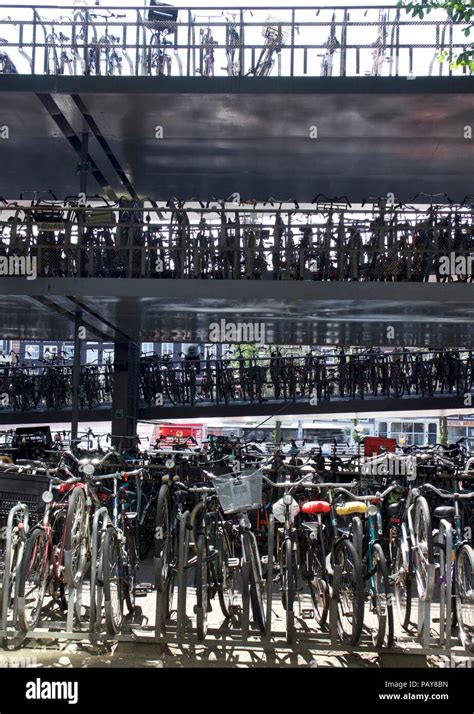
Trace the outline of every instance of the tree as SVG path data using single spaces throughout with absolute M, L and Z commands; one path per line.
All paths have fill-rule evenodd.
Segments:
M 454 23 L 458 23 L 465 26 L 463 32 L 466 38 L 470 37 L 471 31 L 474 27 L 474 6 L 472 0 L 401 0 L 398 5 L 413 17 L 421 20 L 428 15 L 434 10 L 445 10 L 449 19 Z M 467 41 L 465 46 L 461 52 L 451 54 L 447 51 L 440 52 L 440 60 L 448 60 L 453 68 L 464 66 L 474 71 L 474 43 Z

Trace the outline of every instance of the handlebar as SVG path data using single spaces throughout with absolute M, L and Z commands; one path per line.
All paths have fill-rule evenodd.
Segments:
M 464 493 L 453 493 L 441 490 L 431 484 L 427 483 L 422 486 L 422 490 L 430 490 L 434 492 L 441 498 L 448 500 L 468 500 L 474 498 L 474 492 Z
M 388 487 L 382 492 L 376 492 L 375 494 L 363 495 L 357 495 L 357 500 L 364 501 L 372 501 L 376 500 L 383 501 L 390 493 L 399 488 L 398 484 L 394 483 Z M 336 490 L 343 492 L 352 497 L 355 495 L 349 492 L 344 488 Z

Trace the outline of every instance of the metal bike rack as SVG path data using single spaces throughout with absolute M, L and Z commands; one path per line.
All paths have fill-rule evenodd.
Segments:
M 439 575 L 440 583 L 440 624 L 439 643 L 444 646 L 448 651 L 451 647 L 452 636 L 451 629 L 452 607 L 452 560 L 451 560 L 453 545 L 453 529 L 451 524 L 445 519 L 441 519 L 438 536 L 442 549 L 440 553 L 440 565 L 444 563 L 444 572 L 440 571 Z
M 14 604 L 11 623 L 8 622 L 9 599 L 8 596 L 10 583 L 9 580 L 11 561 L 11 550 L 13 535 L 14 521 L 18 515 L 21 515 L 25 535 L 28 531 L 28 506 L 22 503 L 18 503 L 9 512 L 6 530 L 5 547 L 5 556 L 2 589 L 3 594 L 2 601 L 2 608 L 0 626 L 0 630 L 5 631 L 10 623 L 12 627 L 16 627 L 17 609 L 17 598 L 18 578 L 15 579 L 15 591 Z M 19 563 L 16 564 L 18 569 Z

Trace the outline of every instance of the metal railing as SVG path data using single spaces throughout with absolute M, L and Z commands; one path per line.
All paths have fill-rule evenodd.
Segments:
M 447 62 L 437 62 L 441 54 L 461 53 L 469 44 L 463 32 L 464 26 L 452 23 L 443 11 L 436 11 L 423 20 L 414 20 L 405 11 L 394 6 L 345 6 L 297 8 L 280 6 L 263 8 L 239 7 L 222 10 L 204 7 L 180 7 L 177 13 L 154 19 L 149 15 L 150 7 L 92 7 L 64 6 L 60 8 L 39 5 L 35 6 L 0 4 L 0 73 L 109 76 L 184 76 L 188 77 L 299 76 L 445 76 L 468 74 L 468 68 L 452 70 Z
M 314 406 L 323 401 L 384 398 L 391 399 L 453 395 L 461 397 L 471 393 L 474 385 L 474 352 L 454 349 L 430 351 L 426 350 L 408 350 L 388 352 L 372 349 L 356 353 L 342 350 L 330 355 L 310 349 L 290 355 L 282 355 L 276 346 L 267 349 L 267 356 L 261 356 L 255 347 L 253 356 L 248 352 L 218 359 L 211 356 L 190 360 L 154 356 L 141 359 L 139 364 L 138 399 L 142 406 L 155 407 L 236 404 L 258 404 L 264 402 L 310 404 Z M 42 410 L 58 410 L 70 408 L 72 403 L 72 367 L 68 365 L 26 366 L 7 365 L 0 368 L 0 410 L 19 412 Z M 111 404 L 113 389 L 113 366 L 88 364 L 81 367 L 79 399 L 81 409 L 91 409 Z
M 353 207 L 345 200 L 319 200 L 311 206 L 301 207 L 295 201 L 278 202 L 271 198 L 266 204 L 247 204 L 240 202 L 185 202 L 174 199 L 166 204 L 122 209 L 119 202 L 105 207 L 68 205 L 57 202 L 45 202 L 33 205 L 5 204 L 0 208 L 0 276 L 33 279 L 40 277 L 118 277 L 160 279 L 297 280 L 330 281 L 472 281 L 474 265 L 474 207 L 468 199 L 460 205 L 401 206 L 381 199 L 366 206 Z

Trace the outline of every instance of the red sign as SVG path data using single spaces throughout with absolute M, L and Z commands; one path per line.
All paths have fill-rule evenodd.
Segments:
M 395 452 L 396 448 L 396 441 L 395 439 L 379 437 L 366 437 L 364 440 L 364 455 L 368 457 L 381 454 L 384 451 Z
M 202 440 L 203 426 L 202 424 L 161 424 L 163 425 L 156 426 L 154 432 L 152 440 L 159 438 L 164 439 L 170 438 L 171 439 L 186 439 L 193 436 L 198 442 Z

